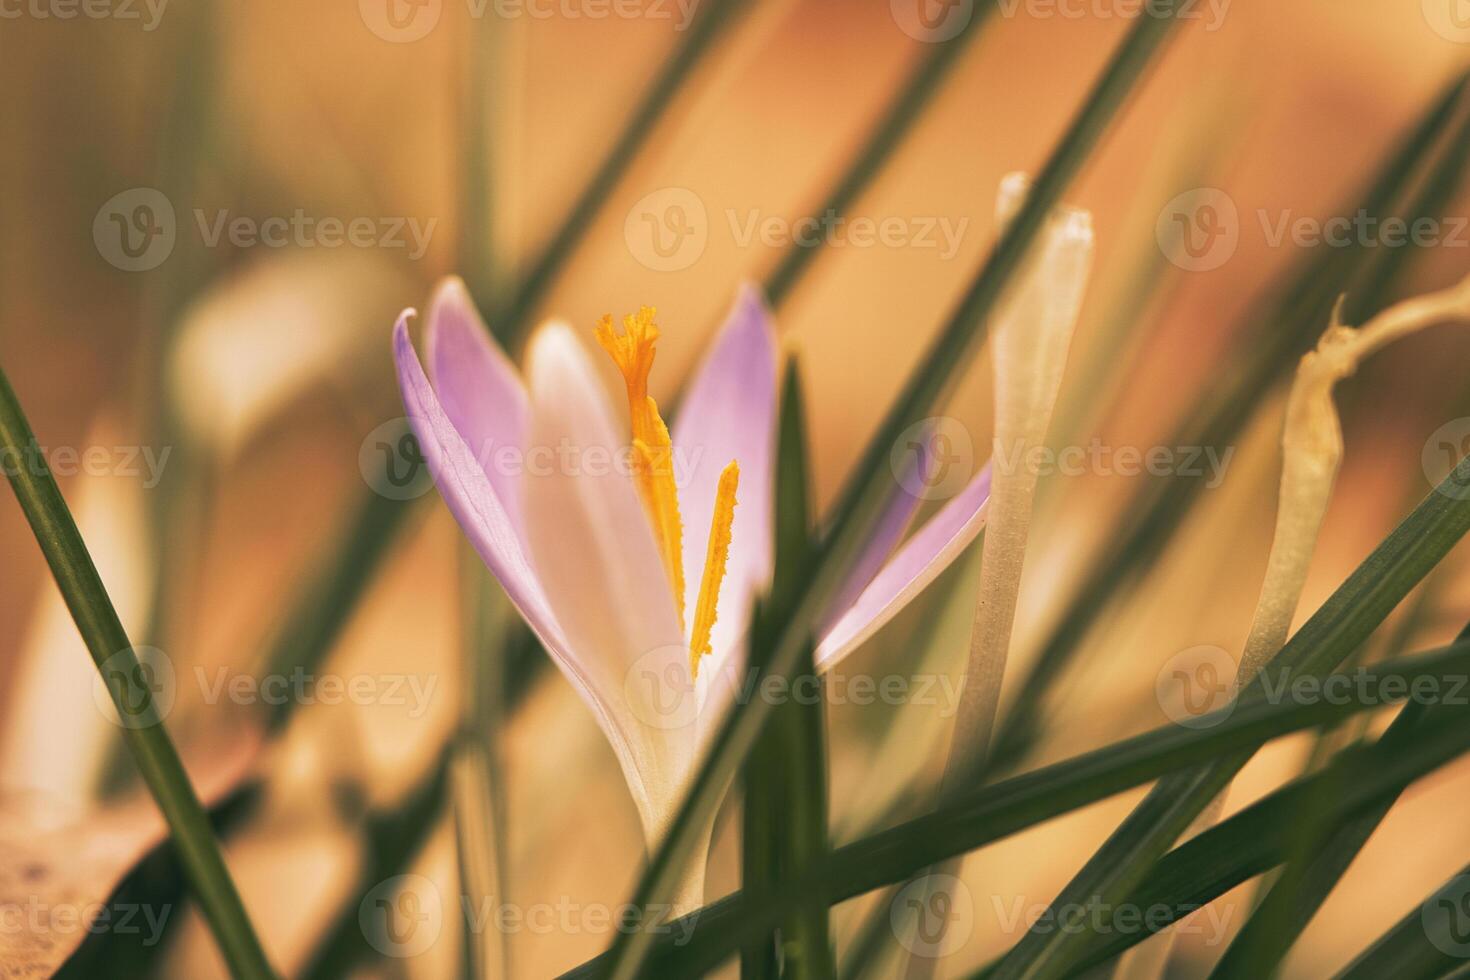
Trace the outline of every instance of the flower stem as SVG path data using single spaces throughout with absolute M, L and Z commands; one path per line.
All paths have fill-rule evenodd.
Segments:
M 1383 312 L 1357 330 L 1341 324 L 1342 301 L 1334 311 L 1332 322 L 1314 350 L 1303 356 L 1288 398 L 1282 441 L 1283 463 L 1276 522 L 1262 589 L 1256 606 L 1234 684 L 1237 691 L 1252 682 L 1287 640 L 1331 498 L 1344 449 L 1341 423 L 1332 396 L 1335 383 L 1355 372 L 1362 359 L 1394 340 L 1442 322 L 1470 319 L 1470 277 L 1451 288 L 1404 301 Z M 1154 980 L 1164 975 L 1176 931 L 1172 930 L 1124 956 L 1120 976 L 1134 980 Z M 1228 784 L 1186 831 L 1185 840 L 1215 825 L 1228 799 Z
M 107 686 L 122 714 L 125 698 L 144 705 L 143 715 L 127 711 L 130 723 L 122 727 L 127 746 L 169 826 L 186 873 L 232 975 L 240 980 L 266 980 L 275 976 L 231 878 L 205 813 L 152 699 L 153 688 L 136 682 L 142 674 L 136 655 L 5 374 L 0 369 L 0 451 L 20 465 L 5 468 L 7 476 L 82 637 L 100 671 L 107 665 L 126 680 Z

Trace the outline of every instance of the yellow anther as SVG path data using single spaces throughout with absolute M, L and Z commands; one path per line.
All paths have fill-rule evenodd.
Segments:
M 645 306 L 634 316 L 624 316 L 622 334 L 615 333 L 611 315 L 604 315 L 596 326 L 596 339 L 612 358 L 623 375 L 627 391 L 634 455 L 634 481 L 647 514 L 676 601 L 681 631 L 684 627 L 684 601 L 685 583 L 682 559 L 682 526 L 674 471 L 671 439 L 653 398 L 648 395 L 648 378 L 652 368 L 659 331 L 654 319 L 656 310 Z
M 715 505 L 709 535 L 705 562 L 690 644 L 690 662 L 691 676 L 697 677 L 699 660 L 711 651 L 710 636 L 717 617 L 717 600 L 726 569 L 731 538 L 740 468 L 734 460 L 723 470 L 718 482 Z
M 647 515 L 674 594 L 681 630 L 685 629 L 685 579 L 682 558 L 682 521 L 678 502 L 671 438 L 654 399 L 648 395 L 648 380 L 655 357 L 655 345 L 659 335 L 654 307 L 642 307 L 636 315 L 624 316 L 622 333 L 615 332 L 611 315 L 602 316 L 595 329 L 596 339 L 612 358 L 625 380 L 632 433 L 634 482 Z M 711 651 L 711 633 L 717 617 L 717 603 L 728 560 L 739 476 L 738 462 L 732 461 L 720 475 L 690 642 L 690 676 L 697 676 L 699 659 Z

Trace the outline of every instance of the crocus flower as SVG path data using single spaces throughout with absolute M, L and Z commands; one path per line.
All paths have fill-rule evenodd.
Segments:
M 469 539 L 554 661 L 591 708 L 616 753 L 651 847 L 662 837 L 723 713 L 741 690 L 751 605 L 772 576 L 777 344 L 770 314 L 756 289 L 744 287 L 687 389 L 671 434 L 647 388 L 659 333 L 652 308 L 625 318 L 620 332 L 606 316 L 592 333 L 624 375 L 627 416 L 608 397 L 585 345 L 568 325 L 552 322 L 538 329 L 529 341 L 525 374 L 520 374 L 488 333 L 459 279 L 447 279 L 436 291 L 427 321 L 427 377 L 408 334 L 409 309 L 394 329 L 395 356 L 406 410 L 438 489 Z M 913 492 L 899 490 L 828 618 L 816 652 L 820 671 L 829 669 L 892 617 L 959 554 L 983 526 L 990 474 L 985 468 L 900 546 L 923 492 L 900 466 L 894 471 Z

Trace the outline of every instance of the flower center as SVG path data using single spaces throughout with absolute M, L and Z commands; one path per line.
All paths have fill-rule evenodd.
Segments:
M 669 432 L 648 389 L 648 379 L 655 357 L 655 346 L 660 333 L 654 320 L 656 309 L 644 305 L 637 314 L 623 317 L 623 333 L 615 332 L 611 315 L 603 315 L 595 329 L 596 339 L 612 358 L 623 375 L 627 393 L 632 437 L 634 481 L 654 535 L 674 595 L 681 630 L 685 629 L 685 579 L 682 556 L 682 528 Z M 730 461 L 719 478 L 701 582 L 689 642 L 691 675 L 696 677 L 700 658 L 710 652 L 710 635 L 716 619 L 718 596 L 728 558 L 739 475 L 738 461 Z

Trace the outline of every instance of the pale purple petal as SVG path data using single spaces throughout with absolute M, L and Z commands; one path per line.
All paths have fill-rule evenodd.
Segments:
M 394 332 L 394 354 L 407 415 L 440 493 L 474 547 L 560 669 L 592 709 L 617 756 L 647 827 L 657 827 L 664 811 L 677 802 L 678 782 L 686 777 L 687 762 L 676 760 L 669 768 L 661 750 L 668 743 L 676 747 L 693 741 L 692 735 L 670 740 L 658 737 L 664 732 L 650 732 L 637 713 L 630 713 L 621 674 L 596 660 L 596 651 L 573 650 L 554 615 L 542 584 L 521 545 L 525 530 L 514 527 L 490 482 L 449 420 L 425 374 L 408 336 L 407 321 L 415 312 L 409 309 L 400 318 Z M 573 595 L 570 605 L 581 598 Z
M 816 659 L 819 670 L 828 670 L 888 622 L 962 553 L 984 526 L 989 500 L 991 471 L 988 464 L 964 489 L 911 537 L 866 588 L 853 605 L 840 616 L 818 645 Z
M 751 604 L 756 594 L 767 586 L 772 572 L 775 429 L 777 404 L 777 343 L 771 316 L 758 289 L 748 285 L 741 287 L 733 307 L 695 373 L 680 404 L 672 436 L 684 529 L 683 551 L 686 582 L 685 609 L 696 608 L 719 475 L 732 460 L 739 462 L 740 475 L 731 544 L 718 604 L 718 616 L 711 638 L 714 662 L 722 662 L 728 652 L 742 650 Z
M 425 342 L 429 373 L 443 411 L 479 463 L 514 525 L 520 528 L 522 503 L 520 473 L 529 422 L 528 398 L 515 367 L 489 333 L 461 279 L 450 276 L 439 285 L 430 308 Z
M 882 568 L 907 531 L 924 498 L 908 490 L 912 486 L 928 486 L 928 473 L 935 460 L 925 452 L 930 443 L 928 436 L 912 440 L 915 457 L 907 463 L 912 469 L 906 474 L 895 473 L 896 485 L 877 522 L 838 592 L 830 604 L 819 631 L 825 631 L 854 604 Z
M 522 547 L 523 532 L 514 525 L 490 482 L 445 412 L 422 367 L 408 334 L 408 320 L 416 311 L 406 310 L 400 317 L 394 330 L 394 352 L 405 410 L 439 492 L 470 541 L 530 625 L 550 649 L 563 649 L 566 645 L 538 579 Z

